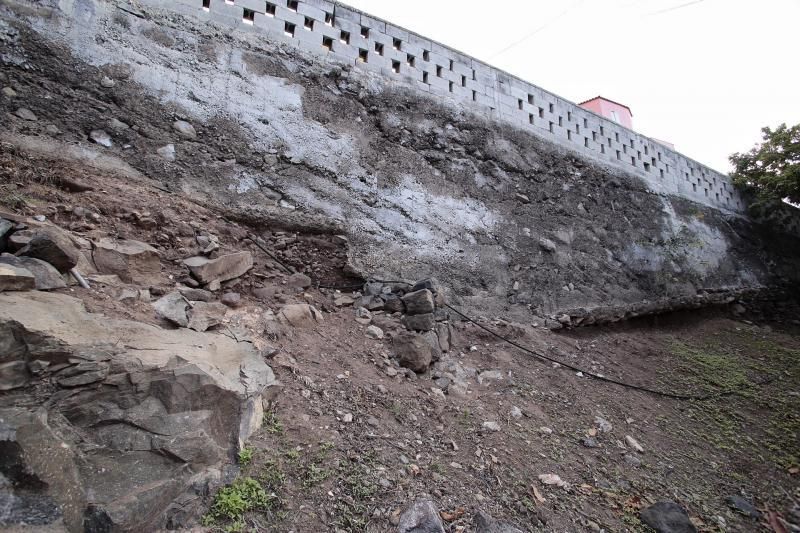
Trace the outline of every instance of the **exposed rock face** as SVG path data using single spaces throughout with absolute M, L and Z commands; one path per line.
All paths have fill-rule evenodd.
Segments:
M 152 304 L 160 316 L 181 327 L 187 327 L 189 323 L 188 316 L 188 309 L 189 305 L 186 299 L 177 291 L 168 294 L 162 297 Z
M 405 304 L 407 314 L 412 315 L 426 314 L 433 313 L 435 306 L 433 295 L 429 289 L 423 289 L 409 293 L 402 297 L 402 300 Z
M 101 273 L 118 275 L 120 279 L 128 283 L 150 283 L 155 275 L 159 274 L 161 269 L 160 259 L 158 251 L 148 244 L 133 240 L 120 240 L 105 238 L 97 242 L 93 255 L 96 266 Z
M 434 353 L 430 344 L 421 336 L 406 332 L 402 332 L 393 339 L 392 343 L 395 356 L 401 366 L 408 368 L 418 373 L 425 372 L 432 362 Z
M 221 323 L 225 316 L 227 308 L 224 304 L 217 302 L 204 302 L 200 301 L 194 303 L 189 315 L 188 327 L 196 331 L 202 332 Z
M 283 306 L 278 314 L 278 319 L 282 322 L 291 326 L 304 328 L 313 327 L 319 322 L 323 320 L 321 312 L 311 305 L 305 304 L 292 304 Z
M 34 275 L 28 270 L 22 267 L 15 266 L 8 264 L 0 264 L 0 291 L 16 291 L 31 290 L 35 289 L 36 281 Z
M 0 293 L 0 365 L 19 364 L 27 385 L 0 396 L 0 473 L 15 483 L 7 517 L 30 513 L 41 525 L 62 522 L 70 531 L 151 531 L 162 527 L 173 511 L 172 502 L 176 513 L 198 491 L 206 490 L 219 477 L 219 469 L 258 425 L 263 414 L 262 397 L 275 377 L 250 343 L 239 343 L 225 336 L 199 333 L 185 329 L 169 331 L 156 327 L 87 313 L 79 300 L 60 294 L 37 292 Z
M 444 533 L 444 527 L 435 504 L 429 500 L 418 500 L 401 514 L 398 527 L 399 533 Z
M 189 269 L 194 277 L 200 282 L 205 284 L 214 281 L 220 282 L 235 278 L 240 276 L 247 272 L 253 265 L 252 253 L 246 251 L 225 255 L 215 259 L 210 259 L 200 256 L 191 257 L 183 261 Z
M 35 288 L 38 290 L 49 290 L 63 288 L 67 286 L 64 280 L 57 270 L 50 264 L 38 259 L 29 257 L 18 257 L 8 254 L 2 254 L 0 257 L 0 264 L 10 265 L 25 269 L 31 272 L 35 279 Z

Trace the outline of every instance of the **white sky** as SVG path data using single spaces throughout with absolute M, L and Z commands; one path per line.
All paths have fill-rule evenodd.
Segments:
M 576 103 L 600 94 L 632 108 L 634 128 L 643 134 L 674 143 L 678 151 L 724 173 L 731 170 L 727 158 L 733 152 L 749 150 L 760 138 L 760 127 L 800 123 L 800 0 L 494 0 L 343 0 L 350 5 L 476 57 Z M 525 40 L 503 52 L 509 45 Z

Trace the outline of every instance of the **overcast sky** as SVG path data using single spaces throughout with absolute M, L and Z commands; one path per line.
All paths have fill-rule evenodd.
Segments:
M 749 149 L 759 139 L 761 126 L 800 123 L 800 0 L 347 0 L 343 2 L 474 56 L 576 103 L 600 94 L 632 108 L 634 129 L 646 135 L 672 142 L 679 151 L 722 172 L 729 172 L 728 154 Z

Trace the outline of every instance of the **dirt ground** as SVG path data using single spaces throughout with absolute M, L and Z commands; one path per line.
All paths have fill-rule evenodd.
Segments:
M 382 340 L 369 339 L 351 307 L 336 307 L 332 301 L 342 294 L 330 289 L 295 290 L 286 285 L 287 272 L 246 238 L 253 232 L 281 261 L 318 279 L 347 284 L 345 245 L 332 235 L 293 234 L 278 228 L 250 227 L 227 220 L 219 210 L 165 191 L 149 179 L 98 168 L 35 149 L 20 138 L 5 141 L 0 159 L 0 211 L 29 216 L 38 214 L 88 240 L 110 235 L 148 241 L 162 253 L 162 275 L 147 288 L 156 297 L 187 277 L 179 260 L 196 251 L 195 235 L 219 236 L 222 252 L 251 249 L 257 267 L 225 288 L 242 294 L 243 306 L 229 311 L 223 328 L 244 327 L 259 347 L 273 345 L 278 351 L 269 360 L 281 384 L 261 429 L 239 453 L 239 479 L 254 479 L 268 496 L 259 511 L 247 513 L 239 527 L 258 531 L 390 531 L 404 508 L 424 494 L 436 501 L 449 531 L 472 531 L 472 516 L 478 509 L 530 531 L 647 531 L 638 519 L 638 509 L 665 498 L 684 505 L 700 531 L 796 531 L 800 504 L 800 337 L 797 325 L 755 322 L 727 308 L 643 319 L 615 326 L 554 332 L 528 324 L 510 324 L 495 316 L 480 323 L 537 352 L 585 370 L 630 383 L 680 394 L 713 396 L 703 401 L 676 400 L 601 382 L 532 357 L 470 323 L 453 320 L 456 341 L 431 372 L 418 376 L 396 366 L 390 337 L 401 328 L 398 318 L 376 313 L 373 320 L 388 336 Z M 62 289 L 83 298 L 91 311 L 167 326 L 146 301 L 118 301 L 123 285 L 94 283 L 92 289 Z M 323 322 L 313 329 L 269 329 L 263 316 L 291 302 L 308 302 L 325 311 Z M 730 495 L 740 495 L 760 508 L 760 520 L 737 513 L 725 501 Z M 222 530 L 233 524 L 224 517 L 211 518 L 221 496 L 208 494 L 207 530 Z M 468 388 L 441 392 L 443 369 L 463 375 Z M 79 193 L 65 191 L 64 178 L 91 184 L 93 190 Z M 555 473 L 565 485 L 545 485 L 538 476 Z M 642 445 L 638 453 L 628 437 Z

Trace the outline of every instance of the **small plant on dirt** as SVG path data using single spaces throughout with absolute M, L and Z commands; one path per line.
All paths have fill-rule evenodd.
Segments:
M 263 509 L 269 509 L 275 496 L 270 496 L 256 480 L 248 477 L 238 478 L 230 485 L 217 492 L 210 510 L 203 518 L 203 525 L 210 526 L 222 523 L 225 531 L 233 533 L 244 530 L 244 515 L 248 512 Z
M 243 467 L 251 463 L 254 455 L 255 451 L 252 447 L 246 447 L 239 451 L 237 458 L 239 465 Z
M 329 478 L 330 478 L 333 472 L 329 469 L 322 466 L 314 462 L 310 462 L 302 468 L 300 475 L 303 488 L 308 489 L 318 485 Z
M 286 481 L 286 476 L 280 467 L 279 463 L 275 460 L 269 460 L 264 463 L 258 476 L 265 488 L 271 491 L 276 492 L 282 488 Z
M 285 453 L 286 458 L 292 463 L 297 462 L 300 457 L 300 452 L 296 449 L 291 449 Z
M 263 418 L 263 426 L 268 433 L 278 435 L 283 434 L 284 428 L 281 422 L 274 411 L 270 410 L 265 412 Z

